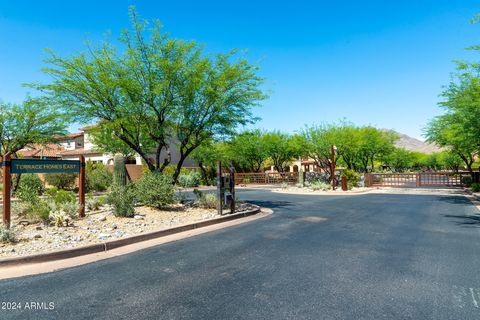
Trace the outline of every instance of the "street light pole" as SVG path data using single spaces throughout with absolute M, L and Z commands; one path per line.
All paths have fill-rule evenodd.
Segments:
M 335 190 L 335 150 L 336 148 L 332 143 L 331 148 L 331 172 L 332 186 L 332 190 Z

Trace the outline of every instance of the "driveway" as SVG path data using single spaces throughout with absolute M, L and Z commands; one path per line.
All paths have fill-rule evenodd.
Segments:
M 54 310 L 0 310 L 0 319 L 437 319 L 480 319 L 480 212 L 464 196 L 429 193 L 415 194 L 404 192 L 400 194 L 384 193 L 349 196 L 325 196 L 291 195 L 256 189 L 238 191 L 241 198 L 274 209 L 274 214 L 256 221 L 140 251 L 135 253 L 52 273 L 0 281 L 0 300 L 4 302 L 38 302 L 39 307 L 54 303 Z

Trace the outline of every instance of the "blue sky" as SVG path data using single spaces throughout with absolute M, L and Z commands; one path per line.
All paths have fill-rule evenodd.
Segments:
M 308 124 L 334 121 L 345 118 L 359 125 L 371 124 L 383 128 L 390 128 L 421 139 L 422 128 L 429 119 L 441 112 L 437 105 L 442 86 L 447 84 L 454 67 L 452 60 L 476 58 L 463 48 L 480 42 L 480 25 L 473 25 L 468 22 L 480 9 L 479 1 L 421 1 L 224 1 L 40 1 L 0 0 L 0 99 L 6 102 L 21 102 L 29 90 L 21 86 L 22 82 L 49 81 L 40 71 L 43 66 L 44 48 L 51 48 L 62 55 L 83 50 L 84 39 L 99 41 L 108 30 L 115 38 L 122 29 L 129 26 L 127 10 L 132 3 L 145 19 L 159 18 L 172 37 L 198 41 L 204 44 L 208 52 L 225 52 L 232 48 L 248 49 L 248 59 L 261 67 L 261 75 L 267 78 L 265 88 L 271 91 L 271 95 L 255 113 L 263 119 L 256 126 L 266 129 L 279 129 L 291 132 Z

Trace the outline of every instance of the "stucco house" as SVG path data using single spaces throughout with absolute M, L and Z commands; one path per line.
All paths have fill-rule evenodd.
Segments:
M 17 153 L 20 157 L 27 158 L 76 160 L 80 155 L 84 156 L 86 161 L 90 161 L 94 163 L 102 163 L 106 165 L 113 164 L 114 155 L 109 153 L 104 153 L 94 144 L 91 136 L 88 132 L 90 127 L 84 127 L 77 133 L 72 133 L 62 136 L 55 136 L 57 143 L 39 144 L 28 145 Z M 161 159 L 170 158 L 170 165 L 176 165 L 180 159 L 180 155 L 173 141 L 169 151 L 162 151 L 161 155 Z M 142 165 L 142 159 L 138 154 L 127 159 L 127 164 Z M 187 158 L 184 162 L 183 166 L 192 168 L 197 166 L 193 159 Z M 152 154 L 152 159 L 154 158 Z

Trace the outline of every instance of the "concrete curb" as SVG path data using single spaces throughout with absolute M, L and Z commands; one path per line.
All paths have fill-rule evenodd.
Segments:
M 173 228 L 160 230 L 133 236 L 121 239 L 108 241 L 101 243 L 95 244 L 69 249 L 51 252 L 19 257 L 0 259 L 0 267 L 32 263 L 44 262 L 65 259 L 89 254 L 103 252 L 124 246 L 144 241 L 166 236 L 199 228 L 205 227 L 254 215 L 261 212 L 261 208 L 255 205 L 254 209 L 227 215 L 217 218 L 186 225 L 181 225 Z

